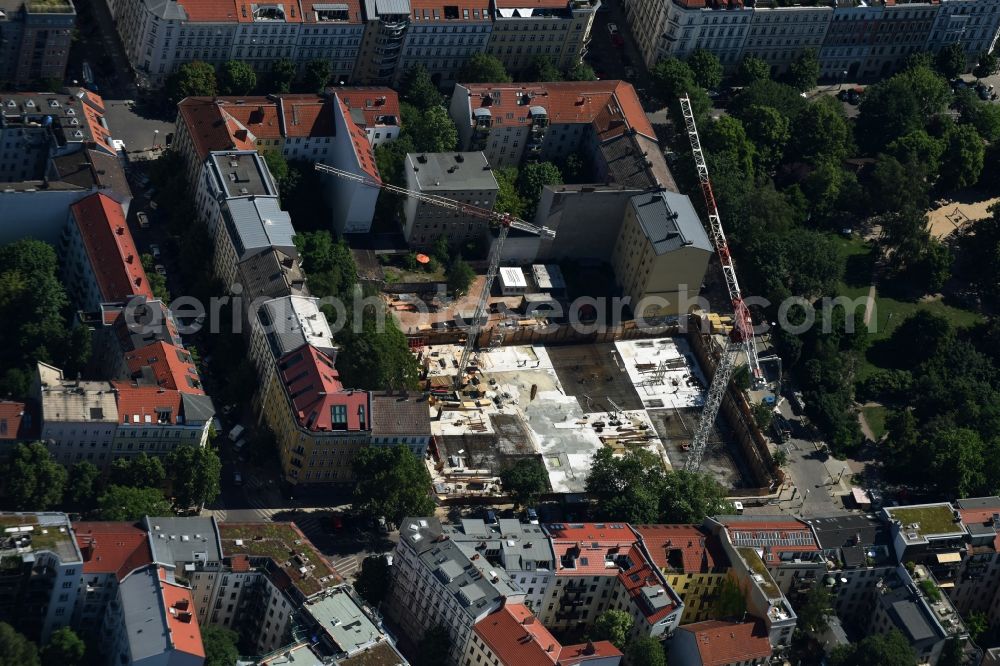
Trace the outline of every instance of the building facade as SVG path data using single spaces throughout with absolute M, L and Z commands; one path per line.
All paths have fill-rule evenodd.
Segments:
M 525 71 L 537 57 L 547 59 L 560 70 L 570 69 L 579 63 L 587 51 L 593 20 L 600 5 L 600 0 L 547 0 L 543 2 L 525 2 L 521 0 L 492 0 L 490 10 L 493 22 L 487 52 L 500 60 L 508 71 L 515 74 Z
M 51 80 L 62 81 L 66 75 L 66 69 L 76 16 L 76 12 L 71 0 L 59 0 L 55 2 L 38 2 L 30 0 L 4 0 L 0 5 L 0 81 L 20 86 Z

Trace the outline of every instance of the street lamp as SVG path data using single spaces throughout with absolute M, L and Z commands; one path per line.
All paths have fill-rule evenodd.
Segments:
M 154 130 L 154 134 L 153 149 L 155 150 L 157 145 L 158 139 L 158 134 L 161 132 L 157 129 Z

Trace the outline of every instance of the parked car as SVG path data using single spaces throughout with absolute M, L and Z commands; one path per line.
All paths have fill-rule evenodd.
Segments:
M 530 507 L 526 509 L 526 517 L 529 523 L 535 525 L 539 524 L 539 521 L 537 511 L 533 508 Z
M 244 433 L 245 429 L 242 425 L 236 424 L 230 431 L 228 435 L 229 439 L 233 442 L 235 442 L 240 439 L 241 435 Z
M 233 479 L 234 485 L 240 486 L 244 483 L 240 472 L 236 470 L 233 475 Z
M 611 39 L 612 44 L 616 47 L 621 48 L 624 44 L 624 40 L 616 24 L 614 23 L 609 23 L 607 26 Z
M 157 264 L 156 263 L 155 268 L 156 273 L 164 277 L 166 277 L 167 274 L 165 266 L 161 264 Z
M 152 255 L 155 259 L 159 259 L 161 255 L 161 250 L 159 244 L 150 244 L 149 248 Z
M 137 215 L 137 218 L 140 228 L 147 228 L 149 225 L 149 219 L 147 214 L 143 212 L 139 212 Z

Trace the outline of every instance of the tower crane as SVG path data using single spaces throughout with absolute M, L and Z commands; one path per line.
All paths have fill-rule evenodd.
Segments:
M 753 333 L 753 322 L 748 308 L 743 298 L 730 250 L 725 236 L 710 179 L 689 97 L 685 95 L 679 99 L 706 207 L 712 241 L 721 264 L 728 292 L 734 311 L 734 326 L 713 377 L 685 465 L 686 469 L 695 471 L 700 468 L 707 441 L 734 370 L 737 358 L 741 350 L 745 351 L 752 382 L 758 386 L 764 381 Z
M 555 237 L 555 232 L 547 227 L 534 225 L 507 213 L 500 213 L 445 197 L 418 192 L 390 184 L 368 177 L 320 163 L 315 163 L 315 170 L 369 187 L 378 188 L 396 194 L 416 199 L 422 202 L 455 211 L 461 214 L 488 220 L 499 225 L 498 237 L 491 250 L 485 283 L 473 314 L 473 321 L 469 324 L 466 341 L 460 359 L 454 385 L 459 391 L 469 361 L 482 328 L 482 319 L 487 316 L 487 304 L 499 267 L 504 243 L 511 228 L 539 235 L 546 238 Z

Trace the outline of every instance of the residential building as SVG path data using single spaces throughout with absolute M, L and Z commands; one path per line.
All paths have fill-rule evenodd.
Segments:
M 321 312 L 319 299 L 310 297 L 286 296 L 264 302 L 253 315 L 248 347 L 250 360 L 254 363 L 262 382 L 267 382 L 274 373 L 277 361 L 305 345 L 311 345 L 332 358 L 336 355 L 332 334 L 325 315 Z
M 290 251 L 286 248 L 272 247 L 249 255 L 238 263 L 236 280 L 241 285 L 244 303 L 252 303 L 256 301 L 281 298 L 288 295 L 299 297 L 305 297 L 309 295 L 306 283 L 307 278 L 297 254 Z
M 95 193 L 70 206 L 69 220 L 59 248 L 63 258 L 63 281 L 68 287 L 78 308 L 91 312 L 99 310 L 102 303 L 126 301 L 135 296 L 154 299 L 140 256 L 127 225 L 125 213 L 118 203 L 103 193 Z
M 37 436 L 35 426 L 36 416 L 30 412 L 26 403 L 17 401 L 0 400 L 0 461 L 6 460 L 11 449 L 17 444 L 36 440 Z
M 461 150 L 483 151 L 490 165 L 495 168 L 519 165 L 524 159 L 561 160 L 572 154 L 598 155 L 601 145 L 622 135 L 641 134 L 656 142 L 656 136 L 632 86 L 626 82 L 609 80 L 588 82 L 566 82 L 457 84 L 448 110 L 458 129 Z
M 717 603 L 722 587 L 729 578 L 729 561 L 717 536 L 698 525 L 637 525 L 632 527 L 639 536 L 645 550 L 664 576 L 671 589 L 675 590 L 684 603 L 681 625 L 715 619 Z
M 55 460 L 68 467 L 74 463 L 85 459 L 100 467 L 109 467 L 114 455 L 113 443 L 119 420 L 117 401 L 110 382 L 96 381 L 67 380 L 60 369 L 40 362 L 37 366 L 33 396 L 39 407 L 40 441 L 46 445 Z
M 948 593 L 951 600 L 963 617 L 972 612 L 988 612 L 992 601 L 1000 590 L 1000 520 L 1000 498 L 996 497 L 958 499 L 954 504 L 960 515 L 969 535 L 965 558 L 952 580 L 938 578 L 940 586 Z M 946 553 L 936 559 L 954 559 L 954 555 Z
M 619 523 L 589 523 L 585 524 L 549 524 L 545 526 L 555 557 L 555 584 L 550 586 L 537 613 L 542 622 L 553 629 L 566 630 L 591 627 L 601 613 L 610 609 L 622 610 L 633 617 L 633 625 L 628 638 L 649 636 L 657 638 L 671 634 L 679 626 L 684 606 L 683 601 L 670 586 L 643 548 L 640 540 L 628 525 Z
M 706 48 L 716 54 L 727 69 L 734 68 L 741 58 L 753 13 L 752 7 L 744 7 L 744 0 L 666 0 L 662 2 L 647 0 L 630 0 L 625 6 L 626 17 L 634 39 L 647 67 L 651 67 L 663 58 L 671 56 L 684 59 L 697 48 Z
M 70 523 L 65 514 L 50 512 L 32 513 L 0 513 L 0 526 L 4 527 L 0 535 L 0 621 L 7 622 L 41 644 L 45 644 L 55 630 L 70 625 L 81 581 L 82 555 L 75 541 Z
M 383 392 L 371 395 L 372 405 L 371 445 L 377 446 L 392 445 L 406 445 L 417 458 L 422 459 L 426 456 L 431 442 L 430 413 L 427 402 L 422 396 L 405 393 Z
M 239 150 L 221 151 L 213 151 L 200 166 L 198 179 L 194 184 L 195 202 L 200 219 L 206 223 L 213 238 L 217 237 L 222 223 L 222 210 L 227 201 L 243 198 L 265 198 L 277 200 L 279 192 L 263 158 L 253 148 Z
M 926 49 L 931 33 L 933 23 L 940 10 L 941 4 L 932 0 L 921 2 L 886 2 L 881 18 L 876 25 L 873 42 L 862 72 L 878 77 L 885 77 L 903 67 L 909 55 Z M 836 21 L 836 17 L 840 11 L 839 7 L 835 12 L 831 27 Z M 848 67 L 848 78 L 850 81 L 850 71 Z
M 803 5 L 787 6 L 777 0 L 758 0 L 750 18 L 750 24 L 740 57 L 753 56 L 761 59 L 771 66 L 773 76 L 784 72 L 806 50 L 820 51 L 835 9 L 829 5 L 807 6 Z
M 405 164 L 406 188 L 420 193 L 452 199 L 491 212 L 496 201 L 499 187 L 486 156 L 481 152 L 462 152 L 458 153 L 412 153 L 407 155 Z M 454 248 L 484 239 L 489 232 L 489 220 L 427 203 L 411 197 L 404 202 L 404 236 L 411 248 L 428 250 L 443 235 Z
M 134 571 L 125 576 L 118 587 L 116 601 L 107 605 L 107 615 L 100 641 L 109 656 L 109 663 L 133 664 L 137 666 L 201 666 L 205 659 L 205 651 L 197 618 L 193 612 L 193 599 L 190 589 L 171 580 L 165 570 L 155 566 L 148 566 Z
M 334 89 L 327 89 L 327 94 L 334 94 L 349 110 L 349 115 L 356 125 L 364 129 L 366 135 L 373 148 L 398 138 L 401 127 L 401 119 L 398 95 L 396 91 L 391 88 L 383 86 L 341 86 Z
M 400 538 L 393 556 L 393 581 L 387 611 L 411 640 L 418 641 L 427 630 L 440 625 L 447 629 L 451 643 L 449 662 L 454 664 L 465 663 L 464 658 L 475 635 L 474 627 L 493 613 L 510 604 L 524 604 L 524 591 L 503 568 L 475 550 L 474 544 L 457 542 L 448 538 L 438 518 L 404 518 L 400 527 Z
M 542 239 L 538 242 L 532 260 L 551 261 L 560 261 L 568 259 L 593 259 L 609 261 L 622 229 L 626 208 L 633 197 L 642 193 L 645 189 L 619 185 L 588 184 L 584 185 L 547 185 L 543 187 L 534 220 L 535 224 L 552 229 L 556 237 Z
M 501 60 L 508 72 L 517 73 L 525 71 L 535 58 L 546 58 L 556 67 L 562 70 L 570 69 L 578 64 L 586 53 L 596 12 L 602 0 L 545 0 L 538 2 L 519 0 L 493 0 L 489 5 L 493 24 L 486 52 Z
M 772 656 L 772 649 L 761 622 L 743 622 L 709 620 L 681 626 L 670 641 L 669 662 L 694 666 L 756 666 L 769 663 Z
M 863 78 L 875 76 L 877 72 L 871 69 L 873 63 L 868 60 L 873 51 L 879 51 L 875 45 L 876 39 L 884 23 L 884 12 L 895 5 L 891 3 L 887 6 L 879 1 L 852 6 L 838 6 L 835 10 L 827 30 L 822 47 L 818 53 L 821 65 L 821 76 L 832 80 L 853 82 Z M 892 30 L 886 30 L 882 35 L 885 40 L 892 40 Z M 903 24 L 908 29 L 913 25 L 908 22 Z
M 465 666 L 482 663 L 502 664 L 506 666 L 521 665 L 567 666 L 591 662 L 603 666 L 616 666 L 621 663 L 622 653 L 608 641 L 589 642 L 577 645 L 563 646 L 533 614 L 529 608 L 522 604 L 507 604 L 476 624 L 473 636 L 461 664 Z
M 135 524 L 124 522 L 77 522 L 71 527 L 83 559 L 82 578 L 71 625 L 82 633 L 98 632 L 102 630 L 107 608 L 117 597 L 119 584 L 131 572 L 152 563 L 152 555 L 145 530 Z
M 306 602 L 302 608 L 304 617 L 318 639 L 321 652 L 337 655 L 339 664 L 353 657 L 370 653 L 389 642 L 381 626 L 381 620 L 373 614 L 366 604 L 354 594 L 350 586 L 342 585 L 326 592 Z
M 408 1 L 398 2 L 394 0 L 365 0 L 364 13 L 365 24 L 359 56 L 355 65 L 354 78 L 363 82 L 382 84 L 395 84 L 397 80 L 397 72 L 401 70 L 400 64 L 403 60 L 403 45 L 410 20 L 410 5 Z
M 950 44 L 959 43 L 964 47 L 970 68 L 976 63 L 980 54 L 994 50 L 1000 29 L 1000 9 L 995 2 L 988 0 L 941 0 L 925 49 L 935 52 Z
M 902 633 L 916 653 L 919 663 L 936 664 L 949 634 L 943 626 L 928 603 L 928 600 L 903 566 L 899 566 L 882 579 L 876 593 L 876 602 L 870 625 L 871 633 L 886 633 L 895 629 Z
M 0 207 L 5 214 L 0 230 L 0 243 L 7 243 L 29 236 L 57 245 L 65 228 L 68 208 L 74 203 L 96 192 L 102 192 L 119 203 L 127 215 L 131 194 L 104 116 L 104 102 L 100 96 L 81 88 L 69 88 L 59 93 L 0 93 Z
M 276 60 L 288 58 L 300 66 L 313 59 L 327 60 L 331 66 L 333 80 L 346 83 L 351 77 L 363 30 L 359 5 L 356 1 L 334 6 L 303 4 L 299 2 L 262 4 L 241 6 L 183 0 L 179 2 L 162 3 L 155 0 L 115 0 L 111 9 L 129 61 L 144 85 L 159 86 L 183 63 L 199 60 L 218 66 L 229 59 L 250 63 L 257 72 L 268 73 Z
M 27 86 L 48 80 L 61 81 L 65 78 L 72 33 L 75 26 L 76 12 L 71 0 L 42 1 L 24 0 L 3 0 L 0 4 L 0 80 L 19 86 Z
M 367 233 L 370 229 L 381 182 L 371 143 L 362 125 L 355 122 L 352 110 L 335 94 L 333 101 L 333 124 L 336 138 L 330 158 L 325 164 L 362 177 L 367 181 L 363 184 L 328 174 L 322 174 L 326 192 L 326 198 L 333 213 L 333 226 L 338 235 L 346 233 Z
M 688 196 L 668 191 L 633 196 L 625 210 L 624 221 L 612 254 L 611 263 L 618 283 L 631 301 L 630 305 L 636 316 L 649 317 L 684 314 L 695 304 L 714 249 Z

